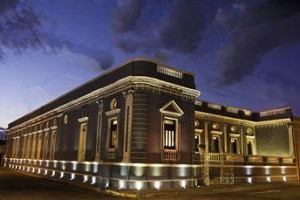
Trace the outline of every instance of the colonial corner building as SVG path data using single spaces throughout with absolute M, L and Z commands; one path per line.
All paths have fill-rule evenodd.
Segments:
M 194 75 L 145 59 L 136 59 L 127 62 L 82 85 L 62 96 L 9 124 L 7 140 L 7 157 L 5 161 L 5 166 L 12 169 L 68 181 L 98 186 L 104 188 L 109 187 L 117 189 L 156 189 L 172 187 L 196 187 L 201 185 L 268 182 L 298 180 L 297 150 L 295 141 L 299 140 L 293 132 L 293 120 L 290 108 L 275 109 L 263 112 L 255 112 L 206 102 L 198 100 L 200 93 L 195 87 Z

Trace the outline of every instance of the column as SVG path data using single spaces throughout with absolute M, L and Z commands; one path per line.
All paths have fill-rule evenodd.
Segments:
M 203 175 L 204 181 L 204 185 L 207 185 L 208 186 L 210 182 L 209 171 L 209 161 L 208 157 L 209 149 L 208 130 L 208 122 L 206 121 L 204 122 L 205 128 L 204 127 L 205 133 L 205 145 L 206 149 L 205 147 L 204 160 Z
M 205 128 L 204 127 L 205 135 L 205 152 L 208 153 L 209 151 L 209 145 L 208 130 L 208 122 L 206 121 L 204 122 Z
M 103 108 L 103 104 L 104 100 L 100 99 L 102 100 L 100 100 L 96 102 L 98 105 L 98 116 L 97 131 L 96 140 L 96 144 L 95 151 L 96 149 L 95 156 L 95 161 L 100 161 L 101 159 L 101 145 L 102 129 L 102 122 Z
M 126 93 L 127 92 L 123 92 L 123 95 L 126 100 L 125 103 L 125 114 L 124 125 L 125 123 L 124 131 L 124 135 L 123 152 L 123 162 L 130 162 L 131 145 L 131 141 L 132 123 L 132 118 L 133 102 L 133 98 L 134 90 L 130 90 Z
M 240 125 L 240 145 L 241 143 L 240 148 L 240 153 L 244 155 L 245 153 L 245 143 L 244 145 L 245 141 L 243 129 L 243 127 L 244 126 Z
M 227 124 L 223 124 L 223 128 L 224 140 L 224 152 L 227 153 L 228 153 L 228 143 L 227 128 Z
M 294 151 L 293 136 L 293 132 L 292 125 L 293 124 L 289 123 L 287 125 L 288 130 L 289 144 L 289 155 L 292 157 L 294 157 Z
M 253 155 L 257 155 L 256 141 L 256 129 L 257 128 L 253 127 L 253 133 L 254 137 L 253 142 Z

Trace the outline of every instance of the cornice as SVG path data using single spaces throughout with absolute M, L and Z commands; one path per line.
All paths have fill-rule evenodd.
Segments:
M 155 78 L 144 76 L 129 76 L 115 82 L 115 83 L 109 85 L 98 89 L 92 92 L 72 101 L 67 103 L 52 110 L 16 126 L 9 129 L 8 135 L 10 134 L 9 132 L 13 132 L 19 129 L 25 128 L 25 127 L 46 119 L 47 118 L 55 116 L 61 116 L 62 112 L 69 110 L 84 103 L 89 101 L 96 100 L 101 97 L 104 98 L 131 88 L 138 89 L 144 89 L 149 88 L 155 91 L 179 96 L 188 98 L 195 98 L 200 95 L 200 91 L 182 86 L 165 81 L 160 80 Z
M 223 123 L 243 124 L 246 125 L 259 127 L 264 126 L 272 126 L 285 125 L 286 123 L 290 123 L 292 122 L 290 118 L 277 119 L 273 120 L 259 121 L 253 121 L 249 120 L 232 118 L 232 117 L 223 116 L 215 114 L 208 113 L 197 111 L 195 111 L 195 116 L 203 119 L 207 119 L 219 121 Z
M 89 118 L 87 117 L 81 117 L 83 118 L 79 118 L 78 121 L 79 123 L 83 123 L 87 122 Z
M 250 120 L 239 119 L 225 116 L 223 116 L 215 114 L 208 113 L 199 111 L 195 111 L 195 116 L 200 118 L 207 119 L 216 120 L 220 122 L 227 123 L 239 124 L 244 123 L 242 124 L 247 124 L 251 126 L 254 126 L 255 124 L 255 122 Z

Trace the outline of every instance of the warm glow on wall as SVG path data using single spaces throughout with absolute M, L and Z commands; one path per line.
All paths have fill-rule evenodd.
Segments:
M 155 181 L 154 183 L 154 187 L 159 190 L 161 187 L 161 182 L 159 181 Z
M 143 186 L 143 183 L 141 181 L 137 181 L 135 184 L 135 186 L 137 190 L 141 190 Z

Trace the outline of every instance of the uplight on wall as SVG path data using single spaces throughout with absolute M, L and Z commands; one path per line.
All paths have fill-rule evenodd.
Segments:
M 75 178 L 75 174 L 73 173 L 72 172 L 70 180 L 74 180 Z
M 54 177 L 56 172 L 55 171 L 54 169 L 52 172 L 52 175 L 50 176 Z
M 90 163 L 85 163 L 85 171 L 88 172 L 90 171 Z
M 62 168 L 62 169 L 64 172 L 66 168 L 66 164 L 65 161 L 63 161 L 61 162 Z
M 282 166 L 280 167 L 281 169 L 281 174 L 286 174 L 286 166 Z
M 249 184 L 252 184 L 252 178 L 250 177 L 248 177 L 247 180 Z
M 64 172 L 61 172 L 60 174 L 60 178 L 63 178 L 64 176 Z
M 284 177 L 282 178 L 285 183 L 287 180 L 286 176 L 282 176 Z
M 72 168 L 75 172 L 77 169 L 77 163 L 78 162 L 74 161 L 72 163 Z
M 253 166 L 246 166 L 246 175 L 251 175 L 252 174 L 252 170 Z
M 124 189 L 125 187 L 125 181 L 121 180 L 119 182 L 119 189 Z
M 184 180 L 180 181 L 180 184 L 182 188 L 186 188 L 187 184 L 188 183 Z
M 95 162 L 93 164 L 93 172 L 96 173 L 98 172 L 98 164 L 99 163 Z
M 161 182 L 159 181 L 155 181 L 154 183 L 154 187 L 159 190 L 161 187 Z
M 53 161 L 54 165 L 53 164 L 54 168 L 57 168 L 57 160 L 55 160 Z
M 263 167 L 265 168 L 265 174 L 268 175 L 270 174 L 270 168 L 272 167 L 268 166 Z
M 271 182 L 271 177 L 269 176 L 265 179 L 269 182 Z
M 137 181 L 135 184 L 135 186 L 137 190 L 141 190 L 143 186 L 143 183 L 141 181 Z
M 83 183 L 87 182 L 88 180 L 88 175 L 84 175 Z
M 96 184 L 96 180 L 97 180 L 95 176 L 92 177 L 91 185 Z

